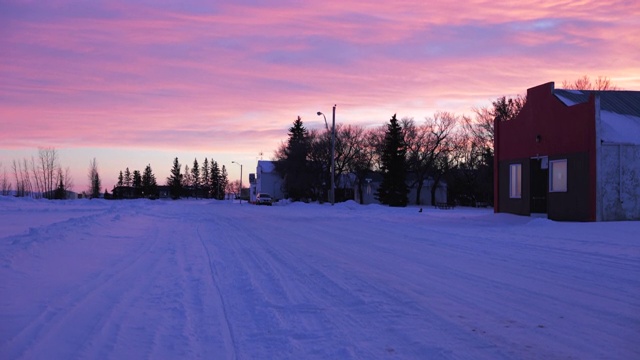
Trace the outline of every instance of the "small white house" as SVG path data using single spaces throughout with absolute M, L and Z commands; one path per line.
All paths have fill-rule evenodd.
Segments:
M 259 193 L 267 193 L 276 201 L 284 198 L 283 187 L 283 177 L 275 170 L 275 164 L 273 161 L 259 160 L 256 171 L 255 182 L 255 188 L 251 191 L 253 199 Z

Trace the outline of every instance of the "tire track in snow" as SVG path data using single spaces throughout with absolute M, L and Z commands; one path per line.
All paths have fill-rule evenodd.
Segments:
M 316 258 L 313 262 L 301 254 L 307 249 L 281 246 L 277 247 L 270 247 L 267 251 L 272 259 L 279 263 L 283 270 L 296 274 L 309 274 L 304 277 L 305 285 L 292 290 L 305 293 L 305 297 L 316 298 L 324 303 L 323 308 L 331 309 L 332 314 L 329 318 L 335 329 L 348 328 L 374 329 L 383 324 L 396 327 L 413 326 L 422 330 L 412 333 L 386 333 L 385 347 L 401 354 L 406 348 L 407 338 L 415 338 L 421 332 L 444 333 L 448 335 L 440 342 L 457 342 L 445 338 L 465 338 L 467 343 L 474 343 L 473 336 L 464 333 L 463 329 L 443 315 L 419 304 L 424 303 L 418 294 L 424 291 L 406 279 L 391 278 L 375 264 L 359 262 L 355 255 L 358 249 L 352 254 L 348 245 L 342 244 L 340 249 L 331 249 L 330 243 L 323 239 L 331 238 L 340 240 L 340 230 L 334 230 L 335 236 L 327 236 L 328 228 L 312 225 L 299 235 L 307 245 L 316 244 L 310 253 Z M 429 342 L 423 340 L 423 355 L 428 354 L 435 357 L 452 356 L 441 351 L 437 346 L 429 347 Z M 358 353 L 357 357 L 376 357 L 381 353 Z M 478 346 L 493 347 L 491 343 L 476 339 Z M 367 254 L 375 254 L 378 250 L 373 251 L 368 245 Z M 262 243 L 267 244 L 269 236 L 263 236 Z M 324 263 L 335 265 L 335 268 L 321 265 Z M 391 254 L 379 252 L 387 257 Z M 497 354 L 493 353 L 491 357 L 495 358 Z M 354 260 L 356 266 L 352 267 Z
M 32 354 L 46 353 L 47 344 L 54 341 L 61 336 L 69 337 L 69 332 L 76 332 L 75 339 L 85 339 L 78 343 L 90 342 L 92 336 L 112 315 L 117 302 L 105 302 L 100 296 L 112 289 L 114 284 L 139 264 L 158 242 L 157 232 L 152 235 L 152 241 L 140 248 L 130 256 L 120 259 L 110 268 L 101 270 L 79 286 L 72 288 L 65 293 L 54 294 L 44 310 L 30 320 L 26 326 L 0 347 L 5 349 L 2 353 L 13 354 L 10 358 L 32 357 Z M 50 225 L 46 231 L 55 234 L 68 234 L 72 235 L 77 224 L 69 221 L 64 228 L 60 229 L 58 223 L 53 230 L 47 230 L 55 225 Z M 102 304 L 97 318 L 88 320 L 80 314 L 89 310 L 94 309 L 89 315 L 96 315 L 95 306 L 98 302 Z M 74 348 L 71 343 L 69 348 L 53 347 L 67 351 L 66 355 L 58 354 L 63 357 L 71 357 L 82 349 Z M 89 230 L 92 226 L 101 226 L 97 219 L 93 216 L 93 222 L 88 224 L 84 222 Z M 118 291 L 125 292 L 131 288 L 122 288 Z
M 456 226 L 436 224 L 429 226 L 418 224 L 413 226 L 425 227 L 424 235 L 417 235 L 414 227 L 408 232 L 401 226 L 392 227 L 385 221 L 367 224 L 361 228 L 363 233 L 351 239 L 340 239 L 342 232 L 353 234 L 353 226 L 362 226 L 362 223 L 349 224 L 343 221 L 338 223 L 342 228 L 327 227 L 333 235 L 329 237 L 322 235 L 318 240 L 337 239 L 332 264 L 360 263 L 361 252 L 369 256 L 378 254 L 383 255 L 370 263 L 380 265 L 370 267 L 371 274 L 383 284 L 396 284 L 395 288 L 409 298 L 422 299 L 421 303 L 432 303 L 429 307 L 447 317 L 461 328 L 467 328 L 490 343 L 501 344 L 511 357 L 526 353 L 557 357 L 541 344 L 556 343 L 556 349 L 565 349 L 565 354 L 571 354 L 571 346 L 580 347 L 586 344 L 575 344 L 576 334 L 592 326 L 580 326 L 598 320 L 619 323 L 621 330 L 625 320 L 634 315 L 628 313 L 622 316 L 619 307 L 626 306 L 624 302 L 603 308 L 600 303 L 608 294 L 596 294 L 600 299 L 582 299 L 582 296 L 566 296 L 566 294 L 591 294 L 591 287 L 582 282 L 574 286 L 570 278 L 562 274 L 550 273 L 536 266 L 536 259 L 531 257 L 521 243 L 538 240 L 533 237 L 527 240 L 514 240 L 498 235 L 499 243 L 478 244 L 478 235 L 492 241 L 492 233 L 478 232 L 475 237 L 465 234 Z M 583 252 L 577 252 L 572 259 L 570 251 L 550 252 L 552 268 L 558 269 L 558 265 L 567 262 L 574 265 L 569 274 L 576 274 L 590 267 L 592 262 L 582 263 Z M 326 232 L 320 223 L 304 229 L 300 236 L 314 243 L 311 233 Z M 603 332 L 601 337 L 610 339 L 609 343 L 626 343 Z M 380 239 L 368 243 L 367 238 L 377 239 L 380 233 L 389 234 L 389 240 Z M 604 355 L 600 347 L 590 345 L 596 354 Z M 402 271 L 405 264 L 421 264 Z M 368 261 L 351 270 L 361 270 Z M 598 280 L 590 283 L 602 285 L 607 282 Z M 627 277 L 627 274 L 617 275 L 611 274 L 614 278 Z M 542 251 L 536 251 L 536 256 L 547 255 Z M 526 340 L 521 342 L 512 342 L 513 338 Z M 509 231 L 519 236 L 519 229 Z M 514 336 L 513 333 L 524 334 L 528 336 Z M 605 310 L 599 314 L 593 310 Z M 557 279 L 567 280 L 556 283 Z M 543 249 L 553 249 L 551 245 Z M 573 324 L 577 328 L 569 328 Z
M 216 237 L 214 242 L 205 243 L 212 263 L 217 265 L 213 268 L 217 282 L 225 301 L 225 307 L 230 327 L 234 333 L 235 354 L 236 358 L 266 358 L 277 356 L 289 357 L 288 339 L 278 332 L 273 331 L 281 328 L 281 320 L 277 318 L 277 312 L 271 307 L 265 304 L 268 298 L 265 289 L 281 288 L 278 284 L 268 280 L 265 276 L 269 275 L 267 269 L 262 267 L 262 263 L 254 261 L 260 256 L 252 254 L 253 241 L 250 234 L 238 226 L 238 213 L 233 211 L 229 217 L 227 213 L 206 219 L 207 224 Z M 217 226 L 212 226 L 212 222 Z
M 262 217 L 250 211 L 243 216 L 252 218 L 250 224 L 239 224 L 233 216 L 224 216 L 225 227 L 220 235 L 221 241 L 216 243 L 220 257 L 225 259 L 224 275 L 233 278 L 233 283 L 226 282 L 234 302 L 231 310 L 233 322 L 244 324 L 236 338 L 243 350 L 243 356 L 250 358 L 268 357 L 276 353 L 291 357 L 306 354 L 327 358 L 377 358 L 391 353 L 406 357 L 416 356 L 451 357 L 450 353 L 437 342 L 436 337 L 444 344 L 451 343 L 458 344 L 463 339 L 480 347 L 491 348 L 496 346 L 480 338 L 431 309 L 418 306 L 419 301 L 402 297 L 416 286 L 398 293 L 396 288 L 386 286 L 386 281 L 379 282 L 366 268 L 376 268 L 375 264 L 356 262 L 354 267 L 350 267 L 350 247 L 332 249 L 327 238 L 332 237 L 332 230 L 322 224 L 310 224 L 303 228 L 293 226 L 293 231 L 282 223 L 270 223 L 272 217 Z M 439 335 L 432 339 L 421 338 L 419 334 L 439 334 L 444 332 L 448 336 Z M 491 358 L 499 357 L 502 352 L 492 349 Z M 346 329 L 360 329 L 358 333 L 343 332 Z M 370 249 L 359 249 L 370 255 Z M 240 311 L 252 310 L 248 314 Z
M 229 316 L 227 310 L 227 306 L 222 292 L 217 280 L 217 275 L 218 273 L 213 262 L 209 251 L 200 232 L 199 223 L 196 228 L 196 232 L 201 245 L 206 255 L 209 267 L 210 274 L 210 278 L 215 288 L 218 295 L 221 307 L 221 311 L 226 324 L 226 337 L 231 342 L 230 349 L 232 359 L 237 359 L 238 351 L 233 329 L 229 320 Z M 225 343 L 229 343 L 225 341 Z

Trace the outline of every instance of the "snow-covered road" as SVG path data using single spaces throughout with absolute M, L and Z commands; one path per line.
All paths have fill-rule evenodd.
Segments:
M 187 359 L 349 358 L 458 359 L 640 359 L 640 223 L 558 223 L 542 219 L 493 214 L 490 210 L 466 209 L 448 211 L 428 209 L 420 214 L 416 208 L 392 209 L 379 206 L 294 204 L 266 207 L 207 201 L 76 201 L 54 202 L 0 198 L 0 359 Z

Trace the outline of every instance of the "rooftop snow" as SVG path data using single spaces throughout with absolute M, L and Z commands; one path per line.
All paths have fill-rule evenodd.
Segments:
M 260 160 L 258 162 L 258 167 L 260 167 L 261 168 L 263 173 L 270 173 L 274 171 L 275 170 L 275 166 L 274 162 L 270 161 Z
M 573 106 L 582 103 L 587 102 L 592 95 L 597 95 L 600 99 L 601 131 L 599 135 L 600 139 L 608 142 L 640 144 L 640 91 L 587 91 L 556 89 L 553 94 L 567 106 Z
M 640 145 L 640 117 L 615 113 L 607 111 L 601 111 L 601 126 L 600 139 L 609 142 L 635 144 Z

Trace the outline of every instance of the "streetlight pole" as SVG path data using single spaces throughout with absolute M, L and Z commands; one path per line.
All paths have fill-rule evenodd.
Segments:
M 241 195 L 242 189 L 242 179 L 243 165 L 237 162 L 233 161 L 231 162 L 234 163 L 240 166 L 241 170 L 240 175 L 240 185 L 239 194 L 240 204 L 242 204 L 242 198 L 241 200 L 242 193 Z
M 335 117 L 336 107 L 335 103 L 333 107 L 332 126 L 332 138 L 331 161 L 332 159 L 331 168 L 331 174 L 332 172 L 331 181 L 331 205 L 334 205 L 335 201 L 335 135 L 336 137 L 335 130 Z
M 331 179 L 330 200 L 332 206 L 335 202 L 335 117 L 336 105 L 334 105 L 333 108 L 332 124 L 331 133 L 332 137 L 331 138 Z M 328 131 L 328 126 L 327 122 L 326 117 L 323 113 L 318 111 L 317 114 L 318 116 L 322 115 L 325 121 L 325 125 Z

